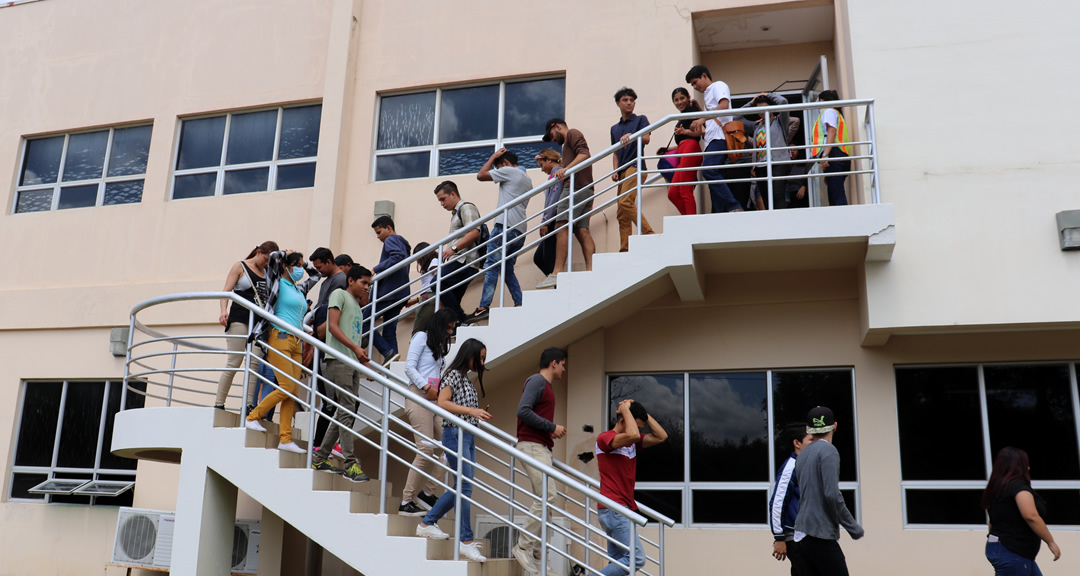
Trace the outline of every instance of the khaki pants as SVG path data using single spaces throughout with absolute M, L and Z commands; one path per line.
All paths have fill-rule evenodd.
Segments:
M 351 432 L 356 418 L 348 412 L 356 412 L 356 401 L 344 393 L 331 386 L 327 386 L 327 396 L 331 397 L 340 407 L 335 407 L 333 422 L 325 432 L 320 446 L 315 453 L 315 462 L 321 462 L 328 459 L 336 443 L 340 443 L 344 460 L 343 469 L 348 470 L 353 463 L 360 465 L 354 451 L 355 435 Z M 351 366 L 338 360 L 327 359 L 324 372 L 327 379 L 354 396 L 358 395 L 360 384 L 360 373 Z
M 267 360 L 274 369 L 278 385 L 282 389 L 291 394 L 296 395 L 301 374 L 302 349 L 301 342 L 297 337 L 272 328 L 270 332 L 269 343 L 272 350 L 267 352 Z M 292 442 L 292 423 L 295 410 L 295 402 L 281 390 L 275 388 L 247 417 L 247 421 L 253 421 L 261 418 L 274 406 L 280 403 L 280 443 L 284 444 Z M 295 364 L 286 359 L 294 360 Z
M 618 198 L 617 204 L 617 219 L 619 224 L 620 242 L 620 252 L 628 252 L 628 240 L 632 232 L 632 227 L 637 223 L 637 191 Z M 621 173 L 618 190 L 620 195 L 634 189 L 637 184 L 636 167 L 628 167 Z M 642 213 L 640 234 L 653 234 L 654 232 L 644 215 Z
M 406 399 L 406 415 L 413 429 L 417 432 L 414 437 L 417 448 L 424 455 L 435 457 L 437 445 L 441 443 L 443 426 L 442 418 L 422 405 Z M 414 469 L 410 468 L 402 495 L 402 503 L 415 502 L 420 485 L 424 485 L 424 491 L 435 496 L 439 484 L 423 476 Z M 413 462 L 413 466 L 432 476 L 441 476 L 432 472 L 437 468 L 434 463 L 418 453 Z M 425 394 L 414 385 L 410 385 L 410 390 L 420 395 Z M 422 438 L 420 433 L 434 440 L 435 446 Z
M 520 532 L 518 546 L 526 550 L 532 550 L 535 556 L 539 553 L 540 547 L 539 536 L 541 532 L 541 521 L 528 516 L 524 525 L 524 530 Z M 543 474 L 538 470 L 529 466 L 525 466 L 531 485 L 532 493 L 537 496 L 530 507 L 530 513 L 537 518 L 541 517 L 542 510 Z M 518 442 L 517 448 L 528 455 L 541 462 L 550 466 L 553 462 L 551 450 L 542 444 L 531 442 Z M 550 511 L 554 505 L 557 493 L 555 482 L 549 476 L 548 481 L 548 494 L 547 499 L 549 513 L 547 517 L 551 517 Z
M 225 369 L 221 375 L 215 401 L 215 405 L 224 405 L 227 400 L 228 394 L 232 386 L 236 372 L 243 362 L 244 357 L 243 353 L 246 349 L 246 341 L 242 338 L 226 338 L 226 345 L 227 351 L 235 353 L 227 355 Z M 245 336 L 249 333 L 247 324 L 232 321 L 224 334 L 231 336 Z M 248 395 L 246 399 L 246 404 L 253 404 L 254 382 L 252 378 L 249 382 Z M 258 357 L 263 357 L 260 347 L 252 345 L 252 353 Z M 256 370 L 257 364 L 251 366 L 251 370 Z

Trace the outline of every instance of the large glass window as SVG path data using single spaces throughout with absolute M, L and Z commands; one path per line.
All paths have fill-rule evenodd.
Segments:
M 609 427 L 615 425 L 617 404 L 628 397 L 640 402 L 668 433 L 668 441 L 638 453 L 637 480 L 637 499 L 685 525 L 767 525 L 767 501 L 779 466 L 790 454 L 790 449 L 776 444 L 774 438 L 790 423 L 804 423 L 807 411 L 820 404 L 831 407 L 842 427 L 833 440 L 841 456 L 841 488 L 854 514 L 857 510 L 858 470 L 856 455 L 853 371 L 846 368 L 817 370 L 697 373 L 609 375 Z
M 11 471 L 8 498 L 15 500 L 32 500 L 60 503 L 130 506 L 133 500 L 133 486 L 137 461 L 113 455 L 110 450 L 115 415 L 119 412 L 123 388 L 123 381 L 28 381 L 23 384 L 15 448 Z M 144 401 L 143 394 L 129 393 L 126 408 L 142 408 Z M 145 392 L 145 384 L 133 383 L 132 387 Z
M 141 202 L 152 131 L 151 125 L 112 128 L 29 139 L 25 145 L 12 213 L 23 213 Z
M 476 173 L 495 150 L 503 146 L 515 152 L 524 166 L 543 148 L 558 148 L 555 144 L 542 142 L 543 124 L 548 118 L 564 116 L 565 84 L 564 77 L 495 82 L 478 86 L 449 87 L 408 94 L 388 94 L 380 96 L 373 177 L 377 181 Z
M 310 187 L 314 185 L 321 117 L 321 105 L 293 106 L 183 120 L 181 125 L 171 195 L 171 199 L 180 199 Z
M 998 451 L 1005 446 L 1019 447 L 1029 453 L 1033 487 L 1045 501 L 1057 504 L 1046 521 L 1058 525 L 1080 525 L 1080 450 L 1078 446 L 1080 411 L 1075 375 L 1075 363 L 1047 363 L 1043 364 L 1011 364 L 897 367 L 895 371 L 905 522 L 909 525 L 944 525 L 975 526 L 987 523 L 980 501 Z

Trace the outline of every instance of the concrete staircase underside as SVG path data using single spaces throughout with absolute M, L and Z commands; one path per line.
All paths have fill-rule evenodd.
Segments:
M 391 497 L 392 487 L 388 485 L 387 514 L 379 514 L 379 482 L 353 483 L 338 475 L 307 469 L 305 455 L 277 451 L 276 425 L 264 433 L 238 428 L 239 416 L 212 408 L 177 408 L 146 408 L 121 412 L 116 418 L 112 449 L 117 455 L 181 463 L 172 575 L 200 574 L 196 557 L 200 551 L 200 527 L 213 499 L 208 496 L 207 470 L 216 473 L 347 564 L 367 576 L 400 576 L 404 574 L 423 574 L 427 576 L 520 576 L 520 566 L 512 559 L 490 559 L 484 564 L 453 560 L 453 541 L 433 541 L 413 536 L 419 519 L 395 515 L 400 499 Z M 453 525 L 444 519 L 442 529 L 452 535 Z

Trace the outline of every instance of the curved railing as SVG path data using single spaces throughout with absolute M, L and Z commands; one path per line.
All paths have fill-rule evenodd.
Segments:
M 320 356 L 343 362 L 362 374 L 361 394 L 352 394 L 314 370 L 300 365 L 301 378 L 290 381 L 298 387 L 294 395 L 257 370 L 261 361 L 249 335 L 175 333 L 175 325 L 151 327 L 139 315 L 150 311 L 186 315 L 185 303 L 228 301 L 247 310 L 249 328 L 257 317 L 283 326 L 288 323 L 232 293 L 203 292 L 163 296 L 142 302 L 132 309 L 125 366 L 125 388 L 120 410 L 127 408 L 127 393 L 145 394 L 148 406 L 161 405 L 210 406 L 223 365 L 229 355 L 243 356 L 238 372 L 242 375 L 241 395 L 229 394 L 230 406 L 238 401 L 241 415 L 250 389 L 259 384 L 279 390 L 309 413 L 307 439 L 313 438 L 318 417 L 330 419 L 329 407 L 346 412 L 363 425 L 350 430 L 358 447 L 368 446 L 379 452 L 380 513 L 386 513 L 388 464 L 402 465 L 456 495 L 456 510 L 464 500 L 516 531 L 515 518 L 528 517 L 541 522 L 542 564 L 547 566 L 552 554 L 585 568 L 587 573 L 599 573 L 592 561 L 615 561 L 608 553 L 608 543 L 627 551 L 627 547 L 609 538 L 593 521 L 592 504 L 599 503 L 630 520 L 634 536 L 647 521 L 646 517 L 607 498 L 573 469 L 545 465 L 517 449 L 513 437 L 485 423 L 475 427 L 410 390 L 407 382 L 374 363 L 366 367 L 303 332 L 298 337 L 315 350 L 313 366 L 318 368 Z M 411 400 L 475 436 L 478 458 L 467 462 L 476 469 L 473 497 L 462 494 L 461 488 L 464 459 L 458 458 L 456 469 L 418 450 L 414 439 L 398 432 L 392 424 L 412 432 L 410 424 L 394 414 L 404 405 L 395 395 Z M 663 528 L 675 522 L 643 506 L 641 511 L 660 522 L 659 542 L 643 539 L 649 546 L 645 559 L 657 566 L 659 576 L 664 572 Z M 516 475 L 525 473 L 521 465 L 541 471 L 544 481 L 540 499 L 516 484 Z M 549 478 L 563 484 L 564 505 L 548 505 L 546 492 Z M 552 545 L 551 536 L 559 535 L 584 550 L 583 556 Z M 235 353 L 219 345 L 231 339 L 243 339 L 244 351 Z M 436 469 L 431 475 L 411 464 L 418 454 Z M 457 448 L 444 448 L 447 455 L 463 454 L 463 438 L 460 434 Z M 373 431 L 373 439 L 355 429 L 367 426 Z M 460 525 L 455 521 L 454 542 L 460 543 Z M 529 508 L 539 499 L 541 514 L 533 514 Z M 413 432 L 424 441 L 439 445 L 435 439 Z M 628 563 L 620 565 L 625 568 L 635 562 L 633 545 Z M 274 348 L 265 347 L 265 354 L 278 354 Z M 291 358 L 279 355 L 279 361 L 293 362 Z M 444 480 L 446 472 L 454 475 L 454 480 Z M 562 525 L 547 518 L 563 518 Z M 278 371 L 277 377 L 292 378 Z

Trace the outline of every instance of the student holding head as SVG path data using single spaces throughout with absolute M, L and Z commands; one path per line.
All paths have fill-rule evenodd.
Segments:
M 404 267 L 387 276 L 382 273 L 410 256 L 411 247 L 407 240 L 396 233 L 394 222 L 389 215 L 381 215 L 371 225 L 376 236 L 383 245 L 379 263 L 372 269 L 377 278 L 374 312 L 371 321 L 372 327 L 381 318 L 385 322 L 380 331 L 373 329 L 374 345 L 383 357 L 383 363 L 387 366 L 399 357 L 397 334 L 397 317 L 403 309 L 408 296 L 409 272 L 408 267 Z
M 843 117 L 838 108 L 829 108 L 822 111 L 813 125 L 811 156 L 815 158 L 828 158 L 832 159 L 821 163 L 825 175 L 851 171 L 851 161 L 847 159 L 852 149 L 846 143 L 850 142 L 850 137 Z M 825 176 L 825 180 L 830 206 L 848 205 L 845 187 L 846 174 L 837 176 Z M 839 101 L 838 93 L 834 90 L 827 90 L 820 93 L 818 101 Z
M 624 86 L 614 94 L 614 98 L 620 113 L 620 119 L 610 129 L 611 144 L 620 143 L 624 146 L 613 155 L 613 181 L 620 182 L 618 189 L 617 214 L 620 236 L 620 252 L 626 252 L 633 226 L 637 223 L 637 192 L 629 193 L 637 187 L 637 167 L 634 163 L 638 157 L 636 143 L 630 144 L 631 135 L 647 127 L 649 122 L 646 116 L 634 114 L 637 96 L 634 90 Z M 642 213 L 640 234 L 651 234 L 655 233 Z M 651 135 L 647 134 L 642 137 L 643 146 L 649 144 Z
M 270 254 L 278 250 L 278 245 L 272 241 L 266 241 L 252 249 L 246 259 L 234 263 L 228 274 L 222 292 L 235 292 L 239 296 L 261 307 L 266 300 L 268 293 L 265 271 L 269 263 Z M 243 353 L 246 349 L 246 339 L 239 336 L 247 336 L 251 315 L 248 310 L 235 304 L 228 306 L 228 300 L 220 300 L 219 323 L 226 328 L 225 333 L 231 337 L 226 339 L 226 349 L 231 353 L 226 358 L 226 370 L 221 373 L 214 406 L 223 410 L 237 370 L 243 362 Z M 249 382 L 246 404 L 251 405 L 255 389 L 255 382 Z M 254 345 L 251 350 L 255 355 L 261 357 L 261 349 Z

